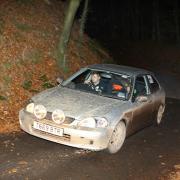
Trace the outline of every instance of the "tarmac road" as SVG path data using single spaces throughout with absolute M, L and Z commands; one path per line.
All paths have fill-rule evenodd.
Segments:
M 153 180 L 161 178 L 166 178 L 168 173 L 174 170 L 175 165 L 180 165 L 180 100 L 174 99 L 167 99 L 167 103 L 164 121 L 160 127 L 152 126 L 148 127 L 126 139 L 124 146 L 117 154 L 113 155 L 108 154 L 105 152 L 90 152 L 77 149 L 54 143 L 31 136 L 23 132 L 19 134 L 14 134 L 6 136 L 0 135 L 0 179 L 4 180 L 9 179 L 21 180 L 22 179 L 41 179 L 54 180 L 58 179 L 67 180 L 96 179 L 111 180 L 115 179 L 126 180 L 126 179 L 139 180 Z

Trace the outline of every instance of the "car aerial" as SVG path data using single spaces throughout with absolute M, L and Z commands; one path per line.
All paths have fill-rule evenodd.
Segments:
M 19 111 L 19 120 L 21 129 L 32 135 L 51 141 L 62 144 L 74 147 L 97 151 L 106 149 L 110 153 L 116 153 L 123 145 L 125 138 L 139 130 L 154 123 L 159 124 L 161 123 L 162 118 L 165 107 L 165 92 L 152 72 L 143 69 L 112 64 L 94 64 L 81 69 L 66 80 L 61 82 L 55 87 L 46 90 L 32 97 L 24 108 Z M 99 83 L 92 86 L 93 82 L 93 78 L 99 79 Z

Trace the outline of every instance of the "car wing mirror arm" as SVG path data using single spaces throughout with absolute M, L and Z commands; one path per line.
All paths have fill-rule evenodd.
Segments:
M 137 96 L 135 100 L 135 101 L 140 103 L 147 102 L 148 101 L 148 97 L 144 95 L 139 95 L 141 96 Z

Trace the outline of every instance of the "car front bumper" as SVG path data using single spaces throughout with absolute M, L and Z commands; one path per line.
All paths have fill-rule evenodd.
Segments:
M 22 109 L 19 113 L 19 120 L 21 129 L 30 134 L 47 140 L 66 145 L 74 147 L 92 150 L 97 151 L 102 150 L 107 148 L 109 142 L 110 136 L 110 132 L 108 129 L 98 128 L 90 128 L 76 127 L 68 125 L 58 125 L 53 122 L 54 121 L 44 120 L 37 120 L 34 116 L 27 112 Z M 63 129 L 63 135 L 59 136 L 48 133 L 38 130 L 34 129 L 33 125 L 34 121 L 38 121 L 42 123 L 47 124 L 51 126 L 55 126 L 55 127 Z

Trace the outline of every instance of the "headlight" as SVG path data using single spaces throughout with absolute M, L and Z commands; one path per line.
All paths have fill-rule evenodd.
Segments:
M 96 126 L 102 128 L 103 128 L 108 126 L 108 122 L 107 119 L 99 117 L 95 117 L 96 121 Z
M 36 105 L 34 108 L 34 114 L 38 119 L 42 119 L 46 117 L 47 112 L 46 108 L 42 105 Z
M 34 113 L 34 105 L 35 107 L 34 103 L 29 103 L 26 107 L 26 111 L 30 113 Z
M 83 120 L 81 120 L 78 124 L 78 126 L 86 127 L 95 128 L 95 127 L 100 128 L 104 128 L 108 126 L 108 122 L 105 118 L 97 117 L 92 118 L 94 117 L 91 117 L 87 118 Z
M 63 123 L 65 119 L 65 115 L 63 111 L 58 109 L 56 110 L 54 110 L 52 114 L 52 118 L 54 122 L 58 124 L 62 124 Z
M 90 117 L 88 118 L 87 118 L 83 120 L 82 120 L 77 124 L 80 126 L 84 127 L 95 128 L 96 126 L 96 122 L 94 118 Z

